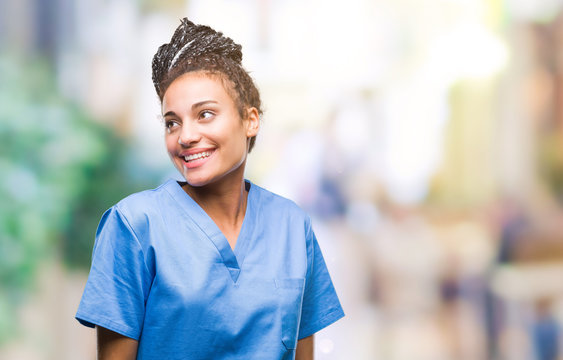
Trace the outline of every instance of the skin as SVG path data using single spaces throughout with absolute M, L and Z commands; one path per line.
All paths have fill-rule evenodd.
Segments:
M 97 343 L 98 351 L 97 360 L 135 360 L 137 355 L 138 341 L 106 329 L 102 327 L 97 326 Z
M 239 113 L 235 102 L 225 87 L 224 82 L 216 76 L 201 72 L 191 72 L 178 77 L 168 88 L 163 98 L 162 107 L 165 126 L 165 141 L 167 150 L 172 162 L 188 182 L 183 188 L 202 208 L 218 226 L 234 250 L 246 210 L 247 196 L 244 181 L 244 173 L 250 138 L 256 136 L 260 125 L 257 108 L 250 107 L 246 109 L 246 117 L 242 118 Z M 98 359 L 103 360 L 124 359 L 135 359 L 139 342 L 101 327 L 97 327 L 98 349 Z M 314 340 L 311 336 L 298 341 L 296 360 L 312 360 Z M 184 156 L 194 151 L 201 152 L 200 149 L 212 154 L 206 159 L 190 165 L 186 164 Z
M 314 335 L 298 340 L 298 344 L 297 344 L 295 360 L 314 360 Z
M 185 190 L 203 209 L 209 215 L 226 237 L 233 249 L 245 216 L 247 194 L 244 184 L 244 172 L 250 138 L 257 135 L 260 123 L 258 111 L 253 107 L 246 109 L 246 118 L 241 118 L 235 103 L 219 78 L 200 72 L 183 74 L 171 84 L 163 97 L 162 108 L 166 128 L 165 141 L 168 153 L 174 165 L 186 180 Z M 188 168 L 182 156 L 198 149 L 206 150 L 212 153 L 200 167 Z

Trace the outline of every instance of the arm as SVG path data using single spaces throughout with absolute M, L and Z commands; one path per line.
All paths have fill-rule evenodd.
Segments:
M 295 360 L 314 360 L 314 334 L 298 341 Z
M 137 355 L 138 341 L 101 327 L 97 326 L 97 336 L 98 360 L 135 360 Z

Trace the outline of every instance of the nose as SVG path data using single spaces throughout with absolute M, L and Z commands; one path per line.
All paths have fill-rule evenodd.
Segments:
M 198 142 L 202 138 L 198 130 L 196 125 L 189 121 L 185 121 L 182 126 L 182 128 L 178 138 L 178 144 L 183 145 L 181 146 L 187 147 Z

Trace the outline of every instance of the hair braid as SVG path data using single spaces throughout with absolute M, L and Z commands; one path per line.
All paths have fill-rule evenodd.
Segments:
M 153 58 L 152 66 L 153 72 L 153 82 L 157 93 L 161 93 L 160 83 L 173 68 L 182 63 L 182 60 L 192 60 L 206 55 L 212 57 L 219 57 L 230 59 L 241 67 L 242 57 L 242 49 L 241 45 L 235 43 L 231 38 L 223 36 L 222 32 L 218 32 L 206 25 L 197 25 L 186 18 L 182 18 L 180 26 L 175 31 L 169 43 L 161 45 Z

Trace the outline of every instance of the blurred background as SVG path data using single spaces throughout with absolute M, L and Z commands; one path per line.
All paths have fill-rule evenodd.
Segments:
M 160 44 L 167 42 L 182 17 L 213 26 L 243 45 L 244 63 L 261 90 L 266 109 L 258 144 L 248 160 L 247 177 L 260 185 L 295 200 L 313 216 L 314 227 L 347 316 L 316 336 L 317 359 L 448 360 L 510 359 L 545 360 L 563 359 L 561 326 L 563 322 L 563 0 L 113 0 L 0 0 L 0 359 L 95 359 L 95 331 L 81 326 L 73 319 L 87 277 L 96 226 L 103 211 L 130 193 L 155 186 L 170 177 L 178 177 L 165 153 L 159 104 L 151 80 L 151 58 Z

